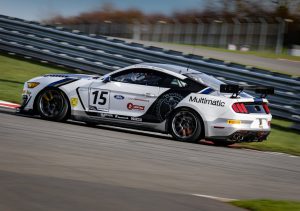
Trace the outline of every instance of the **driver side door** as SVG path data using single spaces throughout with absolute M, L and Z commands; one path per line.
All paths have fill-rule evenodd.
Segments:
M 153 70 L 144 69 L 140 69 L 134 68 L 135 69 L 130 69 L 111 75 L 111 80 L 106 83 L 102 81 L 96 81 L 91 84 L 89 91 L 89 110 L 92 111 L 106 113 L 116 115 L 113 117 L 127 120 L 131 120 L 131 117 L 138 117 L 144 115 L 157 98 L 160 90 L 158 85 L 162 77 Z

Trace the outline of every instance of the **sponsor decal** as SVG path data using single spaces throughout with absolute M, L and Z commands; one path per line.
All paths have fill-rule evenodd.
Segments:
M 134 117 L 129 118 L 133 121 L 137 121 L 142 122 L 142 118 Z
M 76 107 L 78 104 L 78 98 L 71 98 L 70 101 L 72 107 Z
M 129 117 L 128 116 L 114 115 L 114 118 L 125 120 L 129 120 Z
M 130 100 L 139 101 L 145 102 L 149 102 L 150 101 L 146 99 L 136 98 L 130 98 Z
M 130 110 L 144 110 L 145 106 L 135 105 L 132 103 L 128 103 L 127 105 L 127 109 Z
M 115 114 L 103 113 L 98 112 L 96 113 L 93 112 L 95 115 L 103 118 L 108 118 L 117 119 L 126 120 L 133 121 L 142 122 L 143 120 L 143 119 L 139 117 L 135 117 L 120 115 Z M 91 115 L 90 113 L 89 115 Z
M 115 117 L 111 114 L 105 113 L 101 113 L 100 116 L 102 117 L 113 118 Z
M 225 106 L 225 102 L 224 102 L 220 100 L 206 99 L 208 98 L 203 97 L 199 98 L 195 96 L 190 96 L 189 101 L 189 102 L 193 102 L 198 103 L 211 105 L 216 106 L 223 107 Z
M 121 95 L 114 95 L 114 98 L 119 100 L 123 100 L 125 97 Z

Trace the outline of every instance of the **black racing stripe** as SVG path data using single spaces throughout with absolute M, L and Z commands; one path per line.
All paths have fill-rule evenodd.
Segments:
M 143 122 L 159 123 L 163 122 L 171 111 L 187 96 L 194 91 L 189 90 L 177 89 L 176 89 L 169 89 L 158 97 L 150 107 L 144 115 L 138 117 L 143 119 Z
M 80 79 L 68 78 L 64 78 L 64 79 L 54 82 L 48 85 L 48 87 L 58 87 L 74 82 Z
M 54 86 L 56 87 L 60 87 L 74 82 L 80 79 L 71 79 L 71 80 L 60 83 Z
M 79 92 L 79 88 L 80 88 L 79 86 L 76 90 L 76 92 L 78 96 L 80 102 L 84 110 L 86 110 L 80 95 Z
M 23 103 L 19 109 L 21 110 L 25 108 L 28 104 L 32 97 L 30 95 L 29 99 L 26 99 L 28 100 L 24 103 Z
M 183 81 L 187 83 L 187 87 L 177 87 L 171 88 L 159 96 L 155 101 L 150 107 L 144 115 L 140 116 L 145 122 L 159 123 L 163 122 L 174 108 L 187 96 L 191 93 L 196 93 L 203 89 L 207 87 L 199 82 L 189 78 L 187 78 Z

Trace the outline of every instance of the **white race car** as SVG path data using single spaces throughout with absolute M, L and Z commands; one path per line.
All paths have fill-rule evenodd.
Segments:
M 142 63 L 117 70 L 103 76 L 78 74 L 49 74 L 31 79 L 25 83 L 23 93 L 23 101 L 20 112 L 32 112 L 38 114 L 45 119 L 57 121 L 62 121 L 69 118 L 85 122 L 89 124 L 109 124 L 171 134 L 176 140 L 194 142 L 204 138 L 213 142 L 226 145 L 244 141 L 261 141 L 266 139 L 270 132 L 270 122 L 272 118 L 265 95 L 274 93 L 274 89 L 269 87 L 248 87 L 263 95 L 259 98 L 255 98 L 243 91 L 244 87 L 236 85 L 228 85 L 209 75 L 184 67 L 174 65 L 150 63 Z

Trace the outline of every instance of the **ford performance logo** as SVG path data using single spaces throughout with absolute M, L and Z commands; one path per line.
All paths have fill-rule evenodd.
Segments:
M 123 100 L 124 98 L 124 96 L 120 95 L 114 95 L 114 98 L 119 100 Z

